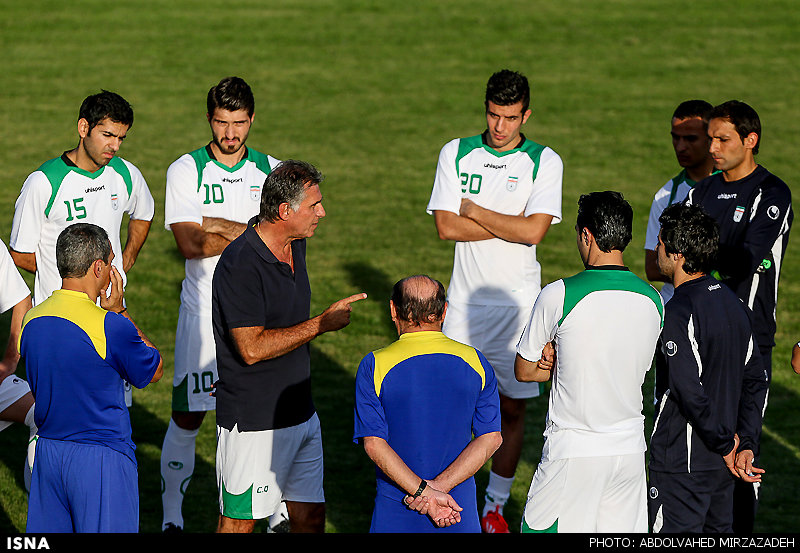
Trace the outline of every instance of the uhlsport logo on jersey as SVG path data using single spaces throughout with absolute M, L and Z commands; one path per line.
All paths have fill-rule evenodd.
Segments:
M 674 356 L 677 352 L 677 346 L 674 341 L 669 340 L 665 345 L 665 351 L 668 356 Z
M 514 176 L 509 176 L 506 187 L 508 191 L 513 192 L 517 187 L 518 181 L 518 177 Z
M 734 222 L 740 222 L 742 219 L 745 209 L 743 206 L 737 206 L 733 215 L 733 218 Z
M 260 200 L 260 185 L 251 185 L 250 188 L 250 194 L 251 200 L 256 201 Z
M 777 220 L 780 214 L 780 209 L 775 205 L 771 205 L 767 210 L 767 215 L 773 220 Z

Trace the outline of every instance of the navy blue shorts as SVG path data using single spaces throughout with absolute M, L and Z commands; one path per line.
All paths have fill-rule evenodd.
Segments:
M 37 443 L 30 491 L 26 533 L 68 533 L 72 532 L 91 533 L 109 532 L 118 533 L 137 533 L 139 524 L 138 472 L 135 462 L 124 454 L 106 446 L 48 439 L 40 437 Z

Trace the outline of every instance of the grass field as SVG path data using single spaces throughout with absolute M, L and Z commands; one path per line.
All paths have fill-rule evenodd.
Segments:
M 438 240 L 431 217 L 425 214 L 439 148 L 451 138 L 476 134 L 484 125 L 482 98 L 487 76 L 504 67 L 520 70 L 531 79 L 533 115 L 523 132 L 556 150 L 565 161 L 563 223 L 552 228 L 539 250 L 545 283 L 581 270 L 572 231 L 578 195 L 595 190 L 621 190 L 635 209 L 634 239 L 627 252 L 628 266 L 643 276 L 643 240 L 652 194 L 678 171 L 669 139 L 669 117 L 679 101 L 697 97 L 716 103 L 735 98 L 751 103 L 761 115 L 764 134 L 758 161 L 794 187 L 800 180 L 800 162 L 797 155 L 800 40 L 800 14 L 793 1 L 741 2 L 609 0 L 605 2 L 516 0 L 493 6 L 474 0 L 379 2 L 351 0 L 254 0 L 212 4 L 187 0 L 104 3 L 89 0 L 16 2 L 0 0 L 0 54 L 3 84 L 0 89 L 0 167 L 0 236 L 7 243 L 15 201 L 24 178 L 43 162 L 76 145 L 75 117 L 82 98 L 103 88 L 119 92 L 134 105 L 135 122 L 120 154 L 141 168 L 157 201 L 151 234 L 130 276 L 127 296 L 131 314 L 162 351 L 167 367 L 163 381 L 135 394 L 131 413 L 140 468 L 141 532 L 159 532 L 161 518 L 159 456 L 170 410 L 173 344 L 183 266 L 170 233 L 163 226 L 164 177 L 167 166 L 180 155 L 206 143 L 210 136 L 205 117 L 205 93 L 224 75 L 245 77 L 256 93 L 256 118 L 248 145 L 282 159 L 301 158 L 316 164 L 325 174 L 324 194 L 328 215 L 309 244 L 308 259 L 315 314 L 339 298 L 364 290 L 370 298 L 355 305 L 351 326 L 313 341 L 314 394 L 324 429 L 329 532 L 358 533 L 368 530 L 374 490 L 374 472 L 362 449 L 351 442 L 353 377 L 361 356 L 395 339 L 386 308 L 391 285 L 405 275 L 423 272 L 448 283 L 454 245 Z M 762 447 L 766 474 L 757 526 L 758 532 L 796 532 L 800 526 L 800 416 L 800 378 L 789 369 L 789 350 L 800 334 L 796 313 L 800 305 L 800 238 L 791 239 L 781 282 L 773 379 Z M 213 532 L 217 514 L 214 468 L 214 416 L 207 417 L 198 439 L 197 468 L 183 505 L 187 532 Z M 25 530 L 26 498 L 20 478 L 27 430 L 16 425 L 0 434 L 0 534 Z M 530 401 L 527 442 L 507 513 L 517 527 L 529 483 L 541 450 L 545 400 Z M 478 474 L 480 488 L 487 478 L 485 470 Z

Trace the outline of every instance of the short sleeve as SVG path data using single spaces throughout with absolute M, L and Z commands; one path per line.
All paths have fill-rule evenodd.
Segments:
M 558 280 L 544 287 L 538 296 L 531 313 L 530 319 L 521 336 L 517 348 L 517 353 L 527 361 L 537 361 L 540 357 L 545 345 L 554 339 L 563 310 L 565 289 L 563 280 Z
M 45 212 L 52 189 L 49 182 L 43 172 L 35 171 L 26 180 L 23 185 L 19 196 L 15 204 L 15 209 L 9 243 L 9 248 L 22 253 L 34 253 L 40 241 L 41 232 L 44 224 Z
M 658 245 L 658 237 L 660 230 L 660 224 L 659 219 L 664 209 L 666 208 L 669 201 L 669 191 L 663 186 L 655 195 L 650 209 L 646 232 L 646 236 L 645 240 L 644 249 L 655 251 Z
M 388 441 L 388 429 L 382 403 L 376 393 L 374 381 L 375 360 L 374 355 L 370 353 L 362 359 L 357 370 L 355 386 L 354 430 L 353 440 L 356 444 L 362 437 L 378 437 Z
M 431 196 L 426 210 L 430 215 L 435 211 L 448 211 L 458 214 L 460 210 L 461 200 L 461 186 L 456 167 L 456 156 L 460 139 L 455 139 L 446 144 L 440 152 Z
M 141 172 L 132 163 L 123 160 L 128 168 L 131 178 L 132 188 L 127 211 L 131 219 L 152 221 L 154 215 L 155 205 L 154 199 L 146 182 Z
M 171 164 L 167 171 L 166 178 L 165 205 L 165 227 L 169 230 L 172 223 L 189 222 L 202 224 L 203 219 L 200 202 L 197 195 L 198 177 L 196 165 L 190 155 L 186 154 Z
M 485 383 L 479 395 L 472 421 L 472 427 L 473 435 L 477 437 L 484 434 L 501 430 L 499 397 L 496 376 L 492 366 L 481 352 L 476 350 L 481 363 L 484 369 L 485 379 Z
M 524 215 L 528 216 L 534 214 L 547 214 L 553 216 L 553 224 L 559 223 L 562 218 L 562 200 L 563 162 L 559 155 L 550 148 L 546 147 L 542 152 L 539 161 L 539 167 L 534 182 L 531 195 L 526 204 Z

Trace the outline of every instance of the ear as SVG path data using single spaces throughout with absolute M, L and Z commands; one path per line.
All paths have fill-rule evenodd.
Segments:
M 392 320 L 394 321 L 397 319 L 396 312 L 396 308 L 392 300 L 391 299 L 389 303 L 390 309 L 390 315 Z
M 522 122 L 523 126 L 525 124 L 531 115 L 533 110 L 529 109 L 523 114 Z
M 281 220 L 286 221 L 289 217 L 293 210 L 288 202 L 284 202 L 279 205 L 279 216 Z
M 103 269 L 105 265 L 102 261 L 98 259 L 92 263 L 91 270 L 93 274 L 96 278 L 100 278 L 102 274 Z
M 83 139 L 89 134 L 90 130 L 88 121 L 84 118 L 79 118 L 77 125 L 77 130 L 80 138 Z
M 759 138 L 757 133 L 751 132 L 744 138 L 743 143 L 746 148 L 751 149 L 755 148 Z

